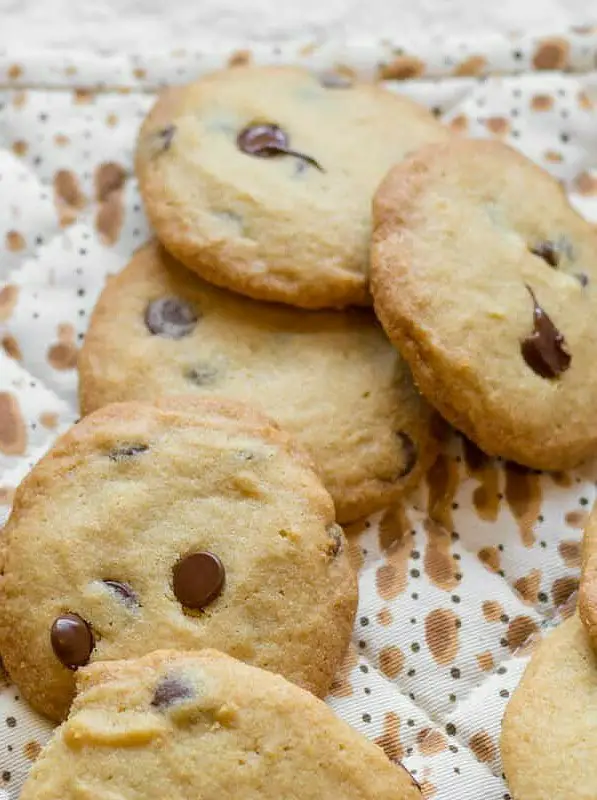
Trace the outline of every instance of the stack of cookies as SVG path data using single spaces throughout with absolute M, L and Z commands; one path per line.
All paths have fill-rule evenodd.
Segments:
M 597 452 L 597 425 L 591 414 L 597 391 L 591 368 L 597 340 L 592 322 L 597 274 L 597 234 L 568 204 L 558 183 L 503 144 L 456 140 L 423 108 L 382 88 L 286 67 L 231 68 L 162 94 L 140 130 L 136 172 L 146 209 L 157 234 L 105 288 L 97 304 L 79 361 L 82 421 L 58 441 L 21 485 L 4 535 L 0 592 L 0 652 L 13 679 L 34 707 L 57 721 L 68 717 L 33 770 L 22 799 L 160 797 L 413 800 L 422 794 L 410 775 L 339 721 L 321 704 L 348 645 L 357 604 L 356 576 L 348 562 L 342 524 L 390 505 L 418 483 L 437 455 L 443 417 L 488 453 L 541 469 L 565 469 Z

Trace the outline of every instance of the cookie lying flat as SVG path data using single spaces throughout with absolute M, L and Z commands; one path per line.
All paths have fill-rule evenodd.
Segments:
M 595 506 L 584 529 L 583 546 L 582 552 L 583 556 L 582 574 L 579 587 L 578 604 L 579 615 L 583 623 L 594 648 L 597 650 L 597 508 Z
M 221 800 L 226 797 L 247 800 L 320 800 L 325 797 L 346 800 L 421 800 L 421 793 L 405 768 L 391 763 L 380 750 L 335 716 L 324 703 L 280 677 L 246 665 L 210 649 L 197 653 L 155 652 L 137 660 L 93 664 L 78 674 L 78 693 L 70 715 L 33 766 L 20 800 L 59 800 L 146 798 Z
M 223 396 L 260 406 L 307 448 L 321 470 L 324 482 L 335 500 L 339 522 L 358 518 L 394 500 L 420 478 L 436 452 L 431 429 L 434 415 L 415 390 L 408 369 L 389 342 L 370 311 L 315 313 L 255 302 L 218 289 L 193 276 L 153 244 L 136 253 L 130 266 L 109 282 L 96 307 L 79 361 L 82 412 L 86 413 L 111 401 L 150 398 L 167 393 L 189 393 Z
M 152 406 L 133 403 L 108 406 L 74 426 L 34 468 L 17 491 L 12 513 L 4 531 L 0 591 L 0 650 L 6 668 L 28 702 L 51 718 L 63 718 L 73 696 L 76 668 L 95 661 L 134 657 L 164 646 L 185 650 L 212 646 L 257 665 L 281 673 L 319 695 L 325 695 L 349 641 L 357 598 L 356 580 L 345 553 L 341 528 L 334 523 L 333 503 L 314 472 L 309 459 L 272 423 L 238 404 L 187 398 L 168 398 Z
M 595 800 L 597 796 L 597 763 L 594 756 L 597 739 L 597 661 L 579 618 L 573 617 L 562 624 L 540 644 L 509 704 L 504 718 L 501 745 L 505 773 L 514 800 Z
M 597 235 L 593 227 L 573 210 L 556 180 L 502 143 L 464 140 L 426 148 L 390 172 L 375 197 L 371 279 L 376 311 L 387 333 L 410 365 L 420 390 L 441 413 L 486 452 L 541 469 L 567 469 L 597 451 L 597 370 L 597 326 Z
M 367 289 L 368 257 L 372 194 L 389 167 L 422 144 L 447 138 L 448 132 L 423 108 L 380 87 L 320 79 L 304 70 L 289 67 L 246 67 L 219 71 L 186 87 L 169 89 L 161 95 L 141 129 L 136 166 L 147 213 L 162 243 L 183 263 L 209 281 L 259 299 L 278 301 L 307 308 L 333 307 L 371 303 Z

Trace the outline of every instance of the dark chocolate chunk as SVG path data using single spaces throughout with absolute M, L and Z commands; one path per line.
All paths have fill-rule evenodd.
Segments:
M 179 560 L 173 568 L 173 588 L 175 596 L 183 606 L 193 609 L 202 609 L 215 600 L 221 592 L 224 584 L 225 576 L 225 569 L 220 559 L 215 554 L 205 551 L 187 555 Z
M 548 240 L 538 243 L 530 249 L 533 254 L 541 258 L 553 268 L 557 268 L 559 264 L 561 256 L 561 250 L 558 243 Z
M 198 386 L 207 386 L 212 385 L 217 382 L 218 370 L 211 365 L 206 363 L 207 364 L 200 364 L 187 370 L 185 374 L 186 379 Z
M 353 82 L 349 77 L 332 71 L 328 71 L 320 74 L 319 79 L 320 83 L 324 88 L 337 89 L 347 89 L 352 88 Z
M 121 601 L 128 606 L 138 606 L 139 604 L 137 595 L 129 584 L 118 581 L 105 579 L 103 583 L 109 588 L 111 592 L 118 596 Z
M 418 455 L 417 453 L 417 449 L 411 437 L 403 431 L 399 431 L 397 435 L 400 440 L 404 455 L 404 466 L 399 476 L 397 477 L 401 478 L 407 476 L 412 471 L 416 464 Z
M 158 683 L 155 689 L 153 698 L 150 705 L 159 709 L 165 709 L 175 704 L 192 698 L 194 694 L 193 688 L 179 678 L 171 676 L 167 676 Z
M 326 531 L 328 536 L 330 539 L 330 544 L 328 548 L 328 554 L 334 558 L 341 554 L 344 548 L 344 534 L 343 530 L 339 524 L 333 523 L 327 527 Z
M 177 297 L 163 297 L 149 303 L 145 312 L 145 324 L 151 333 L 173 339 L 180 339 L 190 334 L 197 324 L 198 316 L 191 304 Z
M 527 285 L 525 285 L 533 301 L 533 332 L 521 342 L 521 352 L 525 361 L 534 372 L 544 378 L 555 378 L 568 369 L 571 362 L 571 356 L 566 349 L 566 343 L 564 337 L 556 327 L 548 315 L 538 303 L 537 299 L 532 289 Z
M 132 458 L 148 450 L 149 449 L 148 445 L 142 444 L 133 444 L 129 445 L 124 445 L 120 447 L 112 449 L 109 454 L 110 460 L 117 462 Z
M 88 623 L 77 614 L 67 613 L 55 619 L 52 625 L 50 633 L 51 645 L 55 655 L 65 667 L 74 670 L 87 664 L 95 644 L 93 634 Z
M 294 150 L 290 149 L 288 134 L 276 124 L 253 124 L 244 128 L 237 136 L 237 146 L 241 151 L 251 155 L 263 158 L 269 158 L 281 155 L 289 155 L 298 158 L 323 172 L 323 168 L 314 158 Z
M 163 151 L 167 151 L 170 147 L 176 130 L 174 125 L 170 125 L 158 131 L 158 135 Z

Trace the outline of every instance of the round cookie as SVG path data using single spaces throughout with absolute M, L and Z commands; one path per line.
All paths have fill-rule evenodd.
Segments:
M 597 351 L 597 232 L 573 210 L 557 181 L 519 154 L 497 141 L 455 141 L 425 148 L 389 173 L 375 196 L 371 285 L 376 311 L 386 331 L 409 364 L 418 387 L 443 416 L 489 454 L 499 455 L 537 469 L 567 469 L 597 451 L 597 373 L 594 368 Z
M 261 407 L 296 438 L 311 453 L 336 504 L 338 520 L 344 522 L 358 518 L 392 502 L 420 478 L 435 456 L 436 443 L 432 430 L 434 414 L 416 392 L 407 366 L 398 356 L 370 311 L 324 312 L 315 313 L 252 301 L 216 288 L 189 273 L 154 243 L 137 252 L 129 266 L 109 281 L 94 312 L 79 361 L 81 406 L 84 414 L 112 401 L 150 398 L 164 394 L 194 393 L 227 397 Z
M 514 800 L 594 800 L 597 796 L 597 763 L 593 757 L 597 738 L 597 661 L 580 620 L 575 616 L 564 622 L 543 641 L 534 653 L 522 679 L 507 708 L 503 723 L 501 746 L 505 774 Z
M 249 666 L 211 649 L 195 653 L 155 652 L 136 660 L 92 664 L 79 672 L 77 696 L 67 721 L 57 731 L 32 768 L 21 795 L 21 800 L 61 800 L 141 798 L 174 800 L 240 798 L 244 800 L 319 800 L 326 797 L 347 800 L 421 800 L 422 796 L 415 781 L 402 766 L 389 761 L 381 750 L 344 723 L 321 701 L 278 676 Z
M 251 66 L 218 71 L 190 85 L 164 91 L 141 128 L 135 165 L 147 213 L 161 241 L 172 254 L 208 281 L 258 299 L 283 302 L 306 308 L 336 307 L 370 303 L 367 282 L 372 194 L 389 167 L 422 144 L 447 138 L 449 133 L 430 114 L 412 101 L 377 86 L 322 78 L 296 67 Z
M 89 662 L 135 657 L 164 646 L 186 651 L 211 646 L 278 673 L 320 695 L 326 694 L 350 638 L 357 599 L 356 578 L 347 560 L 341 528 L 334 521 L 333 504 L 305 454 L 271 422 L 241 405 L 214 400 L 182 397 L 160 400 L 154 406 L 137 403 L 113 404 L 84 419 L 62 437 L 17 489 L 12 514 L 3 532 L 0 591 L 0 650 L 6 668 L 28 702 L 54 720 L 65 716 L 74 691 L 76 669 Z

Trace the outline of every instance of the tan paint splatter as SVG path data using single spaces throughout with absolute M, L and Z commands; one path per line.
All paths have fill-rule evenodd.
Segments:
M 77 68 L 73 65 L 68 65 L 65 69 L 64 71 L 66 76 L 72 76 L 76 74 L 77 74 Z
M 0 505 L 9 506 L 11 505 L 14 497 L 15 492 L 14 489 L 6 487 L 0 487 Z
M 350 680 L 350 674 L 358 662 L 358 655 L 354 645 L 350 643 L 342 664 L 335 677 L 330 688 L 330 694 L 335 697 L 348 697 L 353 695 L 353 689 Z
M 458 133 L 466 133 L 468 130 L 469 122 L 468 117 L 464 114 L 459 114 L 450 121 L 449 126 L 452 130 Z
M 592 110 L 594 107 L 594 102 L 585 91 L 580 91 L 577 96 L 577 99 L 579 107 L 584 110 Z
M 541 508 L 542 497 L 541 490 L 540 476 L 512 462 L 508 462 L 505 467 L 506 484 L 505 491 L 505 498 L 518 525 L 524 547 L 531 547 L 535 540 L 534 527 Z
M 490 651 L 486 651 L 477 655 L 476 658 L 480 669 L 485 672 L 493 671 L 494 665 L 494 661 L 492 653 Z
M 19 157 L 25 156 L 29 149 L 28 143 L 24 140 L 15 140 L 12 145 L 12 152 Z
M 507 630 L 506 638 L 510 651 L 514 653 L 524 646 L 527 641 L 531 637 L 538 632 L 538 626 L 529 616 L 519 616 L 512 619 Z
M 427 575 L 434 585 L 447 591 L 457 586 L 460 580 L 457 562 L 452 558 L 451 549 L 451 536 L 449 532 L 428 518 L 424 524 L 427 535 L 427 544 L 424 561 L 424 568 Z
M 533 96 L 531 102 L 531 106 L 533 110 L 541 112 L 549 110 L 554 106 L 554 100 L 553 96 L 545 94 L 538 94 Z
M 95 99 L 95 92 L 89 89 L 81 88 L 77 88 L 73 93 L 73 102 L 78 105 L 85 105 L 93 103 Z
M 316 52 L 320 45 L 316 42 L 309 42 L 299 47 L 298 54 L 303 57 L 309 56 Z
M 569 599 L 578 589 L 579 582 L 577 578 L 570 576 L 565 576 L 554 580 L 551 593 L 553 602 L 555 607 L 558 608 L 565 605 Z
M 568 526 L 574 529 L 584 529 L 585 526 L 588 520 L 589 515 L 588 512 L 579 510 L 572 510 L 574 511 L 567 512 L 565 516 L 565 521 Z
M 405 536 L 410 536 L 411 525 L 403 504 L 400 503 L 388 508 L 385 512 L 379 524 L 379 543 L 382 550 L 387 551 L 397 542 L 401 542 Z
M 538 569 L 532 569 L 528 574 L 517 579 L 514 584 L 514 588 L 519 594 L 521 598 L 526 604 L 531 605 L 536 603 L 540 585 L 541 577 L 541 571 Z
M 404 751 L 400 739 L 400 718 L 393 712 L 386 712 L 384 722 L 383 734 L 375 740 L 375 743 L 383 749 L 389 759 L 393 761 L 401 761 L 404 755 Z
M 27 441 L 26 427 L 22 416 L 17 398 L 9 392 L 0 392 L 0 452 L 9 455 L 21 455 L 25 452 Z
M 23 73 L 23 68 L 18 64 L 14 64 L 9 67 L 7 72 L 8 78 L 12 80 L 15 80 L 21 77 Z
M 8 250 L 12 252 L 18 252 L 22 250 L 26 247 L 26 241 L 23 235 L 19 232 L 15 230 L 11 230 L 6 233 L 5 241 L 5 245 Z
M 109 127 L 116 127 L 118 123 L 118 117 L 115 113 L 111 113 L 107 115 L 106 120 L 106 125 Z
M 494 116 L 486 119 L 485 124 L 488 130 L 494 134 L 500 136 L 504 136 L 509 133 L 511 125 L 507 117 Z
M 54 199 L 61 226 L 65 227 L 71 224 L 76 220 L 79 211 L 85 207 L 87 200 L 79 185 L 78 179 L 76 175 L 70 171 L 62 169 L 56 172 L 53 179 Z
M 430 651 L 436 663 L 444 666 L 453 662 L 458 652 L 458 632 L 459 618 L 451 609 L 435 609 L 428 614 L 425 620 L 425 638 Z
M 573 481 L 572 477 L 569 472 L 561 471 L 555 471 L 553 472 L 547 473 L 554 483 L 556 485 L 563 488 L 568 488 L 572 485 Z
M 106 245 L 114 245 L 118 239 L 124 219 L 123 190 L 127 175 L 126 170 L 120 165 L 114 162 L 107 162 L 99 166 L 95 174 L 95 180 L 96 198 L 100 204 L 96 216 L 95 224 L 101 240 Z
M 389 626 L 393 621 L 393 617 L 391 612 L 389 608 L 385 607 L 379 611 L 377 615 L 377 620 L 379 624 L 385 627 Z
M 22 352 L 16 339 L 12 335 L 6 334 L 2 338 L 0 343 L 4 352 L 10 357 L 18 361 L 22 360 Z
M 399 56 L 391 62 L 387 64 L 381 64 L 378 69 L 378 78 L 381 80 L 405 80 L 420 77 L 425 71 L 426 66 L 424 61 L 416 57 L 410 56 Z
M 437 791 L 437 787 L 433 785 L 430 781 L 425 780 L 419 785 L 420 787 L 421 793 L 424 800 L 430 800 L 436 795 Z
M 251 63 L 252 56 L 250 50 L 243 49 L 234 51 L 229 57 L 227 63 L 229 67 L 245 66 Z
M 147 71 L 143 68 L 137 67 L 133 69 L 133 75 L 136 79 L 140 80 L 144 80 L 147 76 Z
M 16 285 L 8 284 L 1 289 L 0 290 L 0 321 L 6 321 L 10 318 L 18 300 L 19 289 Z
M 49 363 L 57 370 L 68 370 L 73 369 L 77 366 L 78 349 L 76 345 L 75 330 L 71 324 L 60 324 L 58 327 L 58 343 L 51 345 L 48 350 L 47 357 Z
M 496 755 L 496 748 L 489 734 L 485 731 L 480 731 L 472 736 L 469 742 L 470 748 L 479 762 L 484 763 L 492 761 Z
M 561 70 L 568 66 L 569 43 L 566 39 L 556 37 L 545 39 L 539 43 L 532 60 L 533 66 L 538 70 Z
M 23 751 L 25 756 L 28 760 L 32 762 L 36 760 L 41 752 L 42 748 L 40 744 L 36 740 L 31 740 L 24 745 Z
M 95 191 L 96 200 L 101 203 L 106 201 L 112 193 L 122 190 L 126 181 L 127 173 L 125 169 L 119 164 L 115 162 L 104 162 L 97 167 L 94 177 Z
M 573 184 L 574 190 L 584 196 L 592 196 L 597 195 L 597 177 L 593 176 L 587 172 L 581 172 L 574 179 Z
M 563 160 L 563 156 L 561 152 L 549 149 L 544 152 L 543 157 L 545 160 L 551 163 L 561 163 Z
M 63 134 L 56 134 L 54 137 L 54 143 L 59 147 L 66 147 L 70 142 L 69 137 Z
M 389 646 L 383 649 L 382 649 L 379 655 L 379 663 L 381 671 L 389 678 L 392 679 L 398 676 L 404 667 L 404 656 L 401 650 L 396 646 Z
M 580 568 L 581 564 L 581 546 L 580 542 L 573 540 L 560 541 L 558 548 L 559 553 L 566 566 L 573 569 Z
M 55 412 L 46 412 L 41 413 L 39 417 L 40 424 L 45 428 L 51 430 L 56 429 L 58 422 L 58 414 Z
M 377 590 L 381 598 L 387 600 L 394 598 L 405 590 L 407 583 L 407 568 L 412 544 L 409 525 L 402 507 L 398 505 L 391 508 L 386 511 L 380 523 L 380 544 L 385 550 L 386 562 L 376 570 L 376 582 Z
M 470 55 L 454 68 L 453 73 L 454 76 L 463 77 L 481 76 L 485 71 L 487 66 L 487 59 L 481 55 Z
M 27 91 L 23 90 L 19 90 L 14 92 L 12 99 L 12 104 L 14 108 L 20 108 L 24 107 L 28 100 L 28 95 Z
M 478 558 L 485 566 L 493 572 L 498 573 L 501 567 L 500 553 L 497 547 L 491 546 L 487 546 L 478 551 Z
M 482 607 L 483 616 L 487 622 L 499 622 L 504 612 L 503 608 L 499 602 L 494 600 L 487 600 L 483 602 Z
M 449 530 L 453 530 L 452 504 L 460 482 L 458 464 L 441 453 L 427 473 L 428 493 L 428 514 L 431 519 L 439 523 Z
M 357 540 L 353 539 L 347 539 L 347 556 L 353 570 L 357 573 L 360 571 L 364 563 L 364 557 L 361 546 Z
M 434 756 L 444 751 L 447 747 L 447 741 L 445 737 L 440 731 L 429 728 L 422 728 L 417 735 L 416 740 L 421 754 L 425 756 Z

